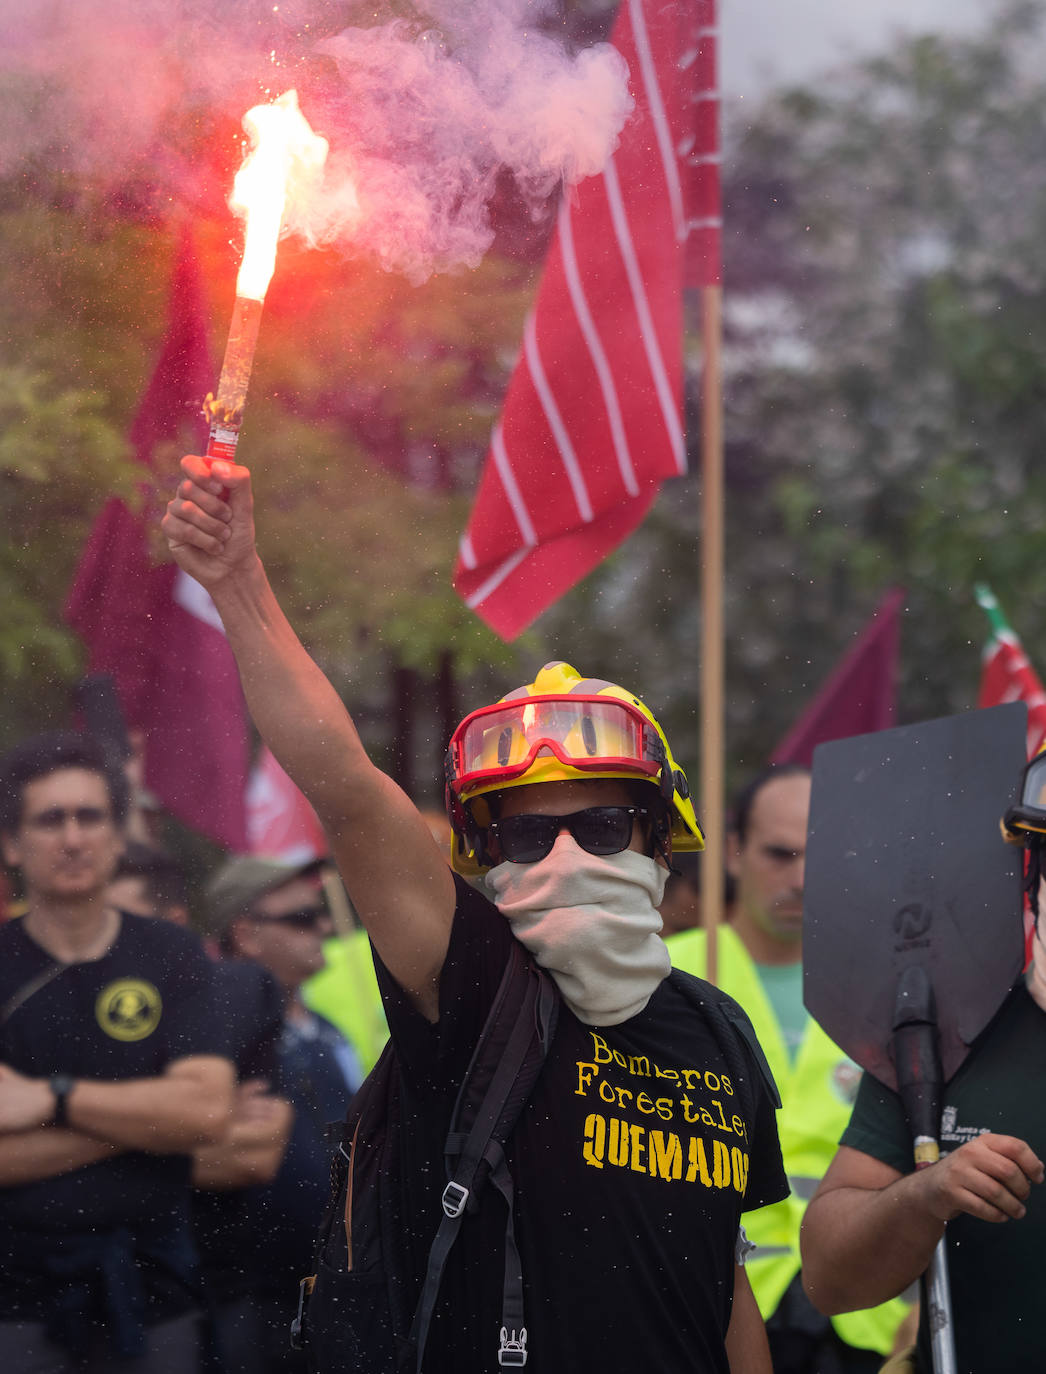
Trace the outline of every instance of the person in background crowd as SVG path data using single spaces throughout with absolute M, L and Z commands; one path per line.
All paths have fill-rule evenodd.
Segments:
M 121 826 L 127 809 L 126 780 L 90 739 L 68 732 L 28 740 L 0 761 L 0 841 L 5 861 L 20 874 L 27 913 L 0 928 L 0 1364 L 11 1374 L 131 1371 L 135 1374 L 193 1374 L 201 1368 L 203 1337 L 198 1267 L 189 1227 L 190 1160 L 195 1148 L 224 1140 L 231 1114 L 233 1081 L 207 957 L 196 936 L 172 926 L 119 911 L 107 893 L 123 847 Z
M 707 857 L 690 854 L 678 854 L 673 859 L 673 871 L 668 878 L 663 899 L 658 909 L 662 919 L 662 937 L 666 939 L 675 934 L 701 925 L 702 862 L 708 863 Z M 724 919 L 730 920 L 735 896 L 735 883 L 732 875 L 725 870 L 722 875 L 723 885 Z
M 302 995 L 307 1005 L 329 1019 L 344 1033 L 359 1055 L 364 1072 L 370 1072 L 388 1038 L 388 1028 L 374 967 L 369 937 L 360 923 L 335 867 L 328 863 L 321 870 L 336 933 L 324 945 L 325 967 L 303 984 Z M 451 857 L 451 827 L 445 812 L 426 808 L 419 811 L 448 862 Z
M 0 922 L 11 919 L 17 915 L 24 915 L 24 903 L 15 899 L 10 881 L 5 871 L 0 871 Z
M 271 1333 L 266 1315 L 267 1300 L 255 1294 L 257 1262 L 252 1252 L 258 1241 L 252 1214 L 257 1206 L 256 1188 L 274 1181 L 285 1154 L 293 1117 L 291 1103 L 270 1091 L 277 1075 L 276 1046 L 283 1023 L 283 993 L 270 972 L 252 960 L 219 959 L 211 966 L 229 1055 L 236 1066 L 237 1084 L 230 1129 L 222 1142 L 199 1147 L 193 1154 L 192 1228 L 201 1261 L 203 1282 L 214 1330 L 215 1352 L 222 1374 L 251 1374 L 265 1367 Z M 188 925 L 185 875 L 173 856 L 129 840 L 108 893 L 113 905 L 136 914 Z
M 244 1219 L 243 1260 L 258 1312 L 265 1325 L 265 1359 L 257 1366 L 259 1374 L 304 1368 L 303 1354 L 290 1348 L 289 1329 L 297 1307 L 299 1281 L 311 1270 L 314 1244 L 330 1191 L 330 1149 L 326 1136 L 327 1125 L 343 1120 L 349 1101 L 363 1078 L 356 1051 L 334 1025 L 304 1005 L 301 984 L 323 966 L 323 942 L 332 929 L 318 861 L 292 866 L 249 856 L 228 860 L 213 876 L 206 893 L 209 924 L 226 957 L 254 961 L 268 970 L 280 988 L 282 1007 L 277 1049 L 276 1088 L 294 1107 L 294 1120 L 282 1165 L 270 1185 L 252 1191 L 250 1212 Z
M 128 838 L 108 891 L 109 900 L 118 909 L 142 916 L 160 917 L 183 927 L 189 927 L 190 917 L 184 872 L 175 858 L 160 849 Z
M 370 1073 L 388 1038 L 388 1029 L 374 967 L 369 937 L 360 924 L 335 867 L 325 860 L 319 869 L 325 897 L 331 917 L 332 931 L 323 944 L 323 966 L 302 983 L 301 996 L 305 1005 L 338 1028 L 356 1052 L 362 1073 Z
M 921 1167 L 914 1163 L 910 1125 L 900 1094 L 866 1073 L 840 1146 L 808 1209 L 801 1235 L 806 1293 L 822 1312 L 839 1313 L 898 1294 L 926 1273 L 939 1246 L 943 1246 L 941 1271 L 950 1293 L 950 1326 L 936 1326 L 937 1302 L 924 1302 L 916 1342 L 890 1366 L 910 1374 L 932 1374 L 940 1369 L 1015 1374 L 1043 1367 L 1043 1335 L 1038 1317 L 1046 1227 L 1046 1197 L 1043 1141 L 1046 1134 L 1046 949 L 1042 921 L 1046 884 L 1041 879 L 1046 827 L 1040 751 L 1022 778 L 1020 802 L 1001 819 L 1006 840 L 1029 848 L 1028 893 L 1034 914 L 1033 957 L 940 1093 L 940 1159 Z M 1012 910 L 1000 919 L 1019 920 Z
M 786 764 L 764 770 L 742 790 L 735 801 L 727 867 L 737 886 L 732 920 L 717 931 L 717 984 L 738 1000 L 750 1016 L 774 1074 L 784 1106 L 779 1115 L 780 1138 L 792 1195 L 748 1217 L 746 1228 L 756 1248 L 748 1262 L 753 1289 L 766 1322 L 775 1374 L 873 1374 L 898 1341 L 898 1330 L 909 1309 L 901 1301 L 828 1319 L 814 1309 L 801 1288 L 799 1233 L 806 1205 L 832 1158 L 856 1094 L 861 1071 L 823 1032 L 804 1007 L 801 964 L 804 866 L 811 786 L 809 770 Z M 674 965 L 702 975 L 706 965 L 706 933 L 695 928 L 667 940 Z
M 216 1336 L 216 1347 L 222 1374 L 262 1374 L 270 1367 L 280 1368 L 287 1333 L 273 1330 L 269 1285 L 258 1281 L 259 1253 L 268 1253 L 258 1213 L 265 1208 L 265 1189 L 275 1181 L 286 1157 L 295 1114 L 289 1098 L 274 1091 L 280 1076 L 276 1050 L 283 1027 L 283 991 L 268 971 L 252 960 L 222 957 L 214 964 L 218 995 L 238 1076 L 232 1123 L 225 1141 L 198 1149 L 193 1156 L 192 1219 Z

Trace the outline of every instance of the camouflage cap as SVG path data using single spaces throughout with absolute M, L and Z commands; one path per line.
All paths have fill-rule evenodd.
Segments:
M 206 908 L 205 922 L 208 933 L 221 937 L 237 917 L 248 912 L 258 899 L 295 878 L 319 872 L 325 861 L 319 858 L 295 864 L 249 855 L 230 858 L 213 875 L 205 890 Z

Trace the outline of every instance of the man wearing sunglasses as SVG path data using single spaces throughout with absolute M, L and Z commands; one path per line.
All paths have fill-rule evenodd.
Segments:
M 5 861 L 19 871 L 27 914 L 0 927 L 0 1350 L 0 1364 L 13 1374 L 132 1368 L 142 1374 L 193 1373 L 202 1367 L 202 1317 L 196 1260 L 188 1228 L 190 1163 L 195 1147 L 223 1140 L 231 1112 L 233 1079 L 206 955 L 198 939 L 184 929 L 119 910 L 107 892 L 123 846 L 121 826 L 127 810 L 127 780 L 88 738 L 61 732 L 27 741 L 0 762 L 0 833 Z
M 650 1367 L 668 1374 L 770 1374 L 766 1336 L 744 1270 L 740 1214 L 786 1195 L 771 1094 L 756 1068 L 737 1075 L 701 1001 L 700 984 L 671 973 L 657 912 L 672 850 L 704 847 L 686 782 L 654 717 L 637 697 L 612 683 L 586 680 L 564 663 L 548 664 L 532 683 L 467 717 L 452 737 L 446 761 L 447 804 L 454 833 L 451 870 L 414 805 L 368 758 L 346 709 L 282 615 L 255 550 L 249 473 L 241 467 L 189 457 L 162 527 L 177 562 L 209 589 L 227 630 L 254 719 L 272 751 L 313 803 L 373 947 L 402 1088 L 397 1174 L 390 1182 L 411 1274 L 422 1275 L 440 1215 L 444 1142 L 456 1095 L 516 941 L 552 975 L 562 1000 L 557 1027 L 539 1077 L 505 1145 L 527 1320 L 519 1329 L 501 1324 L 506 1244 L 505 1202 L 491 1187 L 465 1219 L 443 1275 L 422 1365 L 424 1374 L 466 1374 L 526 1364 L 533 1374 L 624 1374 Z M 375 1262 L 371 1239 L 352 1234 L 351 1280 Z M 358 1367 L 376 1367 L 363 1348 Z
M 241 1210 L 237 1254 L 226 1258 L 238 1266 L 237 1287 L 249 1297 L 248 1311 L 240 1314 L 238 1328 L 226 1342 L 244 1356 L 234 1368 L 264 1374 L 305 1370 L 303 1357 L 292 1349 L 286 1334 L 295 1311 L 298 1281 L 310 1264 L 314 1239 L 329 1193 L 328 1123 L 343 1119 L 349 1100 L 363 1079 L 355 1049 L 332 1023 L 309 1008 L 302 997 L 302 984 L 324 967 L 323 945 L 332 928 L 321 877 L 321 861 L 287 864 L 252 856 L 237 856 L 226 861 L 211 878 L 206 891 L 208 925 L 226 959 L 259 963 L 279 986 L 283 1010 L 276 1050 L 275 1092 L 293 1106 L 294 1118 L 281 1166 L 271 1182 L 252 1191 L 247 1208 Z

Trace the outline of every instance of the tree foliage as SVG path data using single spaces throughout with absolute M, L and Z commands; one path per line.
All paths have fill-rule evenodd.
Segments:
M 263 545 L 277 581 L 303 636 L 343 691 L 371 702 L 377 718 L 390 663 L 432 674 L 449 653 L 460 676 L 514 657 L 463 605 L 449 586 L 454 552 L 532 290 L 534 264 L 494 254 L 473 274 L 432 278 L 424 287 L 327 254 L 310 254 L 287 243 L 267 302 L 244 432 L 243 455 L 255 471 Z M 0 631 L 0 659 L 8 706 L 2 733 L 8 739 L 66 718 L 69 688 L 85 667 L 82 646 L 63 623 L 62 608 L 92 522 L 111 493 L 138 503 L 142 478 L 154 487 L 153 506 L 162 506 L 176 482 L 178 446 L 162 444 L 148 473 L 131 458 L 126 435 L 160 350 L 166 324 L 172 249 L 181 226 L 126 213 L 103 215 L 89 196 L 69 199 L 37 189 L 25 204 L 0 204 L 0 231 L 7 247 L 0 361 L 0 499 L 5 535 L 0 545 L 6 612 Z M 210 295 L 212 351 L 216 371 L 230 310 L 236 261 L 226 219 L 199 217 L 193 227 Z M 167 556 L 158 537 L 153 556 Z
M 7 52 L 0 66 L 0 228 L 6 248 L 0 318 L 0 409 L 6 422 L 0 485 L 6 543 L 0 556 L 7 614 L 0 629 L 0 656 L 8 705 L 0 741 L 63 717 L 69 684 L 83 666 L 81 648 L 62 623 L 62 603 L 91 523 L 107 494 L 136 491 L 125 436 L 156 356 L 164 326 L 172 242 L 191 216 L 212 296 L 214 357 L 220 358 L 241 236 L 224 203 L 242 150 L 241 113 L 279 82 L 298 86 L 308 107 L 330 114 L 338 94 L 318 41 L 349 25 L 405 20 L 409 26 L 432 28 L 426 7 L 405 0 L 364 13 L 350 3 L 273 6 L 254 0 L 163 10 L 57 0 L 1 22 Z M 516 347 L 550 219 L 536 222 L 515 186 L 499 183 L 491 210 L 498 248 L 477 272 L 438 278 L 417 289 L 370 266 L 285 245 L 266 309 L 243 450 L 256 469 L 267 550 L 308 643 L 346 692 L 379 696 L 389 662 L 430 674 L 450 660 L 460 675 L 515 659 L 453 596 L 448 583 L 458 534 Z M 595 37 L 607 18 L 607 0 L 571 0 L 561 34 L 573 43 Z M 155 454 L 157 505 L 167 498 L 177 453 Z
M 971 588 L 988 580 L 1035 659 L 1046 605 L 1046 568 L 1039 557 L 1046 491 L 1037 435 L 1046 356 L 1046 162 L 1041 159 L 1044 37 L 1041 5 L 1005 4 L 979 37 L 911 39 L 814 87 L 772 93 L 760 109 L 726 109 L 727 758 L 732 782 L 762 762 L 861 628 L 887 585 L 906 586 L 901 719 L 942 715 L 974 703 L 984 628 Z M 497 251 L 476 271 L 415 286 L 362 265 L 285 245 L 266 309 L 242 444 L 257 477 L 263 550 L 296 625 L 377 740 L 387 733 L 389 663 L 413 667 L 427 682 L 450 657 L 464 708 L 530 678 L 539 663 L 557 657 L 639 688 L 669 728 L 677 754 L 697 773 L 700 627 L 699 426 L 690 423 L 692 478 L 669 483 L 641 531 L 512 646 L 502 646 L 451 593 L 448 579 L 487 437 L 512 366 L 547 227 L 521 222 L 506 188 Z M 134 490 L 124 437 L 162 337 L 173 231 L 147 187 L 104 188 L 37 163 L 0 185 L 6 290 L 0 304 L 0 500 L 5 527 L 0 552 L 8 612 L 0 629 L 8 737 L 51 719 L 83 662 L 60 608 L 90 522 L 110 490 Z M 216 188 L 226 173 L 214 130 L 185 119 L 178 155 L 211 157 L 193 215 L 212 304 L 214 356 L 221 356 L 238 246 Z M 571 7 L 576 33 L 605 34 L 611 7 L 581 0 Z M 177 452 L 157 454 L 160 495 L 170 486 Z M 694 330 L 687 351 L 694 394 L 701 360 Z
M 123 224 L 88 271 L 77 226 L 37 203 L 4 212 L 1 229 L 5 245 L 5 288 L 0 304 L 4 345 L 0 371 L 0 575 L 4 592 L 4 614 L 0 622 L 0 665 L 5 687 L 5 735 L 12 737 L 25 728 L 64 718 L 66 688 L 81 664 L 79 644 L 62 623 L 61 609 L 98 494 L 115 492 L 136 499 L 119 392 L 127 386 L 128 363 L 134 346 L 128 335 L 127 295 L 118 274 L 112 274 L 114 252 L 133 254 L 137 237 Z M 96 337 L 111 341 L 105 349 L 95 348 Z
M 733 780 L 762 763 L 863 626 L 886 586 L 908 589 L 902 635 L 901 720 L 924 719 L 974 705 L 985 624 L 972 596 L 976 580 L 991 584 L 1034 659 L 1046 625 L 1046 566 L 1041 557 L 1046 488 L 1039 435 L 1046 371 L 1046 165 L 1041 155 L 1045 40 L 1041 5 L 1002 6 L 977 38 L 918 37 L 844 71 L 817 87 L 778 92 L 755 112 L 728 109 L 725 159 L 727 572 L 727 758 Z M 589 659 L 623 660 L 683 736 L 695 741 L 699 655 L 699 477 L 667 487 L 652 517 L 615 560 L 540 624 Z M 691 425 L 691 469 L 701 470 Z

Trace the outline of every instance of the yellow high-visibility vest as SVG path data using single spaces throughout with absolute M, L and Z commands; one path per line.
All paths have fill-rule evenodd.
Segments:
M 726 924 L 717 931 L 717 985 L 739 1003 L 750 1018 L 778 1086 L 783 1105 L 777 1118 L 785 1170 L 792 1190 L 788 1198 L 744 1215 L 745 1232 L 758 1249 L 747 1258 L 746 1269 L 764 1320 L 771 1316 L 800 1267 L 799 1230 L 806 1206 L 831 1161 L 850 1115 L 861 1071 L 810 1017 L 794 1062 L 790 1059 L 779 1023 L 752 960 L 739 936 Z M 852 1346 L 889 1354 L 898 1326 L 910 1308 L 902 1299 L 896 1298 L 877 1307 L 830 1318 L 840 1338 Z M 700 977 L 706 976 L 706 932 L 693 928 L 670 937 L 666 942 L 675 966 Z
M 336 936 L 324 942 L 326 966 L 301 985 L 305 1004 L 332 1022 L 349 1040 L 359 1057 L 364 1073 L 370 1072 L 388 1038 L 388 1028 L 375 972 L 367 933 L 362 929 L 345 936 Z

